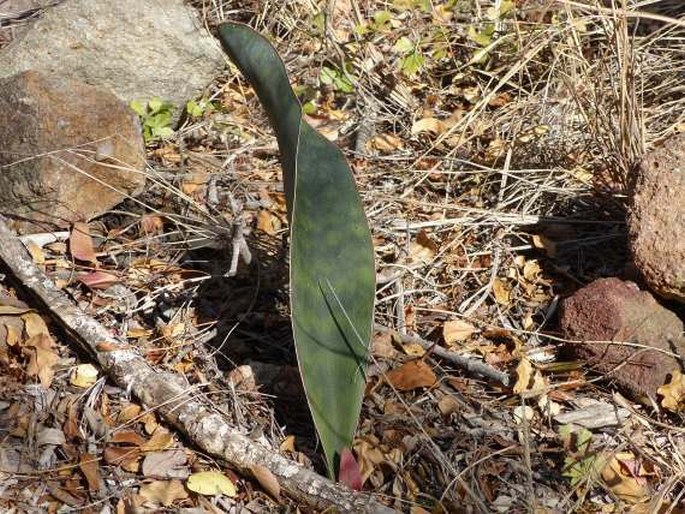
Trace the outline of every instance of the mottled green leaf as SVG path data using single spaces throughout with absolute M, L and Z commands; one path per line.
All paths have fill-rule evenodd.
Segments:
M 393 50 L 400 53 L 407 53 L 413 50 L 415 46 L 413 42 L 406 36 L 402 36 L 393 46 Z
M 276 133 L 281 154 L 291 239 L 290 262 L 291 315 L 298 360 L 309 404 L 323 447 L 330 475 L 335 474 L 341 450 L 350 447 L 359 416 L 365 383 L 364 373 L 371 335 L 375 288 L 374 258 L 369 228 L 349 166 L 339 149 L 303 121 L 301 106 L 290 85 L 284 65 L 269 42 L 247 26 L 229 23 L 218 28 L 223 47 L 254 87 Z
M 413 51 L 404 57 L 401 61 L 401 68 L 403 72 L 409 76 L 413 75 L 420 71 L 424 64 L 425 59 L 423 55 L 417 51 Z

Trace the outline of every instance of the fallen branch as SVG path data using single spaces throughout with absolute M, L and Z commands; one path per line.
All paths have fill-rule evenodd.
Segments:
M 381 332 L 388 332 L 392 334 L 404 343 L 414 343 L 419 345 L 426 350 L 443 359 L 453 363 L 469 372 L 473 374 L 477 374 L 496 381 L 507 387 L 511 384 L 511 378 L 507 373 L 499 371 L 495 369 L 478 359 L 465 356 L 452 352 L 441 347 L 434 343 L 417 336 L 406 334 L 401 334 L 393 329 L 375 323 L 374 330 Z
M 390 514 L 396 511 L 380 503 L 371 495 L 352 491 L 340 484 L 335 483 L 259 444 L 242 434 L 209 405 L 192 396 L 186 382 L 177 374 L 156 370 L 131 346 L 115 337 L 102 325 L 73 304 L 34 263 L 23 245 L 0 218 L 0 260 L 7 273 L 16 280 L 18 288 L 38 304 L 64 332 L 96 361 L 114 383 L 133 394 L 148 408 L 156 410 L 172 425 L 181 431 L 201 450 L 224 461 L 244 475 L 253 477 L 254 466 L 266 467 L 278 480 L 282 491 L 292 498 L 316 510 L 331 510 L 349 513 L 373 513 Z

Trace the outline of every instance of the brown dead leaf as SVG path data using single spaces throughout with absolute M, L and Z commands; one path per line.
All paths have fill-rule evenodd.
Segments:
M 54 366 L 59 360 L 59 356 L 53 348 L 54 344 L 52 338 L 47 334 L 41 333 L 32 337 L 24 343 L 22 350 L 29 358 L 29 362 L 26 369 L 28 376 L 37 376 L 45 389 L 49 388 L 54 377 Z
M 170 507 L 175 501 L 185 499 L 189 497 L 188 493 L 180 480 L 175 479 L 167 481 L 154 481 L 149 483 L 143 484 L 140 488 L 139 494 L 146 500 L 156 505 L 162 504 L 166 507 Z
M 409 262 L 421 262 L 425 264 L 432 262 L 438 250 L 436 244 L 423 229 L 416 235 L 416 240 L 411 242 L 409 252 Z
M 123 425 L 137 417 L 141 412 L 142 410 L 141 406 L 133 403 L 131 403 L 121 408 L 117 417 L 117 420 L 119 424 Z
M 391 359 L 396 357 L 398 352 L 394 348 L 392 340 L 392 334 L 389 332 L 380 332 L 374 335 L 372 342 L 372 352 L 375 357 Z
M 73 368 L 70 374 L 70 384 L 76 387 L 87 389 L 97 382 L 98 370 L 93 364 L 85 363 L 86 364 L 81 364 Z
M 45 264 L 45 253 L 42 247 L 37 244 L 33 241 L 28 240 L 24 245 L 29 253 L 34 263 L 40 266 L 41 265 Z
M 448 24 L 453 20 L 454 13 L 449 5 L 445 4 L 439 4 L 434 6 L 432 13 L 432 19 L 434 23 L 443 25 Z M 410 514 L 418 514 L 418 510 L 417 513 L 410 509 Z
M 323 135 L 327 140 L 334 142 L 338 140 L 339 136 L 339 125 L 332 123 L 327 123 L 320 125 L 316 130 Z
M 348 20 L 353 17 L 353 9 L 352 0 L 338 0 L 332 4 L 332 13 L 331 26 L 336 28 L 345 26 L 347 21 Z M 345 41 L 348 39 L 343 37 L 340 41 Z
M 87 223 L 79 222 L 75 222 L 72 228 L 69 239 L 69 249 L 71 254 L 74 259 L 95 264 L 97 263 L 97 259 L 89 227 Z
M 207 183 L 209 179 L 209 174 L 204 171 L 199 171 L 189 175 L 185 178 L 181 184 L 181 190 L 185 195 L 191 196 L 196 193 L 202 190 Z
M 5 323 L 4 326 L 6 330 L 6 342 L 8 346 L 15 346 L 21 343 L 22 340 L 23 326 L 18 325 L 13 323 Z
M 488 105 L 491 107 L 500 107 L 504 106 L 508 104 L 512 101 L 512 97 L 510 93 L 505 92 L 495 96 L 489 100 Z
M 446 321 L 443 327 L 443 336 L 446 343 L 451 345 L 459 341 L 465 341 L 471 337 L 477 330 L 475 326 L 468 322 L 460 319 Z
M 26 306 L 10 305 L 0 305 L 0 316 L 9 316 L 22 315 L 33 310 Z
M 448 416 L 454 412 L 458 411 L 460 407 L 459 403 L 454 396 L 450 395 L 443 395 L 438 402 L 438 408 L 443 416 Z
M 113 434 L 108 442 L 111 443 L 126 444 L 140 447 L 146 443 L 146 440 L 136 432 L 132 430 L 118 430 Z
M 155 235 L 163 233 L 164 227 L 164 221 L 162 217 L 158 215 L 154 214 L 146 214 L 140 217 L 140 230 L 143 235 Z
M 538 278 L 542 271 L 540 266 L 537 260 L 527 260 L 523 267 L 523 275 L 525 279 L 532 283 L 534 283 Z
M 24 322 L 24 330 L 28 339 L 38 335 L 43 334 L 49 334 L 48 328 L 46 324 L 41 316 L 34 312 L 27 312 L 20 317 Z
M 100 270 L 91 272 L 79 274 L 76 279 L 91 289 L 105 289 L 119 282 L 119 278 L 116 274 Z
M 519 394 L 527 390 L 532 378 L 533 374 L 533 368 L 531 363 L 527 358 L 522 358 L 516 368 L 517 380 L 513 388 L 513 392 L 516 394 Z
M 189 476 L 186 482 L 186 487 L 190 490 L 200 495 L 209 496 L 213 496 L 221 494 L 231 497 L 236 496 L 237 492 L 236 485 L 230 477 L 218 470 L 211 470 L 207 471 L 196 472 Z
M 430 367 L 423 360 L 413 360 L 404 364 L 398 368 L 390 371 L 386 374 L 386 378 L 393 387 L 400 391 L 408 391 L 424 387 L 431 387 L 436 383 L 437 377 Z
M 557 252 L 556 243 L 552 240 L 547 237 L 542 235 L 534 234 L 532 237 L 532 243 L 535 248 L 544 251 L 547 256 L 552 258 L 556 257 Z
M 168 342 L 172 344 L 176 343 L 179 338 L 185 335 L 187 327 L 184 321 L 176 320 L 171 320 L 168 324 L 160 326 L 159 330 L 164 339 Z
M 443 121 L 433 117 L 426 117 L 414 122 L 411 128 L 411 134 L 415 135 L 427 132 L 436 135 L 440 135 L 446 131 L 448 127 Z
M 118 466 L 127 471 L 132 472 L 138 472 L 139 460 L 141 453 L 140 448 L 135 446 L 120 446 L 106 445 L 103 454 L 105 462 L 111 465 Z
M 152 156 L 159 158 L 163 164 L 167 165 L 174 164 L 179 164 L 183 159 L 176 145 L 168 144 L 161 147 L 150 152 Z
M 408 342 L 406 343 L 402 343 L 402 349 L 407 355 L 415 357 L 423 357 L 426 353 L 426 349 L 417 342 Z
M 508 284 L 504 281 L 499 278 L 495 278 L 493 285 L 493 292 L 495 299 L 497 303 L 504 306 L 509 305 L 510 302 L 511 290 Z
M 144 428 L 145 432 L 149 435 L 153 434 L 159 425 L 156 417 L 152 412 L 148 412 L 142 416 L 139 421 L 140 421 L 144 424 Z
M 367 146 L 369 146 L 373 149 L 386 153 L 390 153 L 403 148 L 404 145 L 401 139 L 394 135 L 390 134 L 381 134 L 372 138 L 367 142 Z
M 277 478 L 268 468 L 258 465 L 252 465 L 250 468 L 252 474 L 266 492 L 277 501 L 280 501 L 280 492 L 281 488 Z
M 123 343 L 117 343 L 106 341 L 103 341 L 96 343 L 96 350 L 99 352 L 105 352 L 126 350 L 131 348 L 131 346 L 127 344 Z
M 375 443 L 365 440 L 356 440 L 353 446 L 356 454 L 360 472 L 362 479 L 362 484 L 366 482 L 380 464 L 386 461 L 382 452 Z
M 417 328 L 416 326 L 417 320 L 417 313 L 414 305 L 410 303 L 410 304 L 406 305 L 404 310 L 405 320 L 405 328 L 409 331 L 416 332 Z
M 142 474 L 147 477 L 151 477 L 160 479 L 185 478 L 189 475 L 189 471 L 185 466 L 188 460 L 185 451 L 179 449 L 160 452 L 155 452 L 146 454 L 141 467 Z
M 99 492 L 103 483 L 99 471 L 99 458 L 87 453 L 81 455 L 79 462 L 79 468 L 86 479 L 89 491 L 93 493 Z
M 140 339 L 149 337 L 153 334 L 153 330 L 140 327 L 132 327 L 127 330 L 126 337 L 132 339 Z
M 644 501 L 650 497 L 650 492 L 646 480 L 640 473 L 641 467 L 632 453 L 628 452 L 623 452 L 615 454 L 604 467 L 601 473 L 602 478 L 607 488 L 620 499 L 630 503 L 639 503 Z
M 287 435 L 284 439 L 279 446 L 279 451 L 283 453 L 291 453 L 295 451 L 295 435 Z
M 674 412 L 677 412 L 685 410 L 685 376 L 678 369 L 674 369 L 671 375 L 671 380 L 666 384 L 657 389 L 657 393 L 663 397 L 661 404 L 664 408 Z
M 272 235 L 276 233 L 274 226 L 273 220 L 274 216 L 266 209 L 261 209 L 257 215 L 257 229 L 262 231 L 267 234 Z
M 77 410 L 73 403 L 74 402 L 70 402 L 67 411 L 67 417 L 63 425 L 63 431 L 67 440 L 79 440 L 83 437 L 79 426 L 79 415 Z
M 141 445 L 141 449 L 144 451 L 160 451 L 168 448 L 174 443 L 173 434 L 159 425 L 158 425 L 148 441 Z

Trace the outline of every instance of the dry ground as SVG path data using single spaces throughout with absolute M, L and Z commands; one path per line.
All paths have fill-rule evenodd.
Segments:
M 396 336 L 380 331 L 374 339 L 374 358 L 355 447 L 366 487 L 398 510 L 409 512 L 685 512 L 685 437 L 681 418 L 629 402 L 606 381 L 566 357 L 563 337 L 554 328 L 560 299 L 599 276 L 630 276 L 624 220 L 633 167 L 640 155 L 673 132 L 685 130 L 685 13 L 678 0 L 609 2 L 532 0 L 256 1 L 194 0 L 210 31 L 222 20 L 244 21 L 273 39 L 314 125 L 343 148 L 352 165 L 374 234 L 379 278 L 376 323 L 397 330 Z M 254 94 L 233 68 L 207 89 L 199 116 L 188 116 L 171 138 L 149 143 L 150 186 L 144 194 L 90 224 L 100 270 L 110 273 L 108 288 L 73 281 L 76 266 L 63 244 L 43 248 L 42 264 L 88 313 L 127 336 L 158 366 L 183 373 L 196 390 L 232 416 L 237 427 L 307 465 L 323 470 L 296 370 L 287 310 L 287 225 L 276 142 Z M 294 512 L 299 507 L 285 498 L 278 504 L 256 484 L 227 472 L 237 485 L 237 496 L 205 497 L 171 485 L 173 474 L 160 478 L 143 465 L 146 454 L 181 448 L 177 479 L 217 465 L 171 435 L 125 393 L 101 381 L 85 391 L 70 383 L 70 372 L 79 359 L 57 333 L 58 372 L 43 391 L 15 340 L 0 352 L 2 399 L 0 406 L 1 468 L 0 502 L 5 512 L 106 512 L 156 512 L 200 508 L 207 512 Z M 609 412 L 622 408 L 620 420 L 568 435 L 555 416 L 584 408 L 594 399 Z M 474 374 L 410 341 L 411 334 L 511 376 L 510 385 Z M 224 277 L 231 264 L 231 240 L 236 224 L 245 228 L 253 263 L 239 262 L 236 277 Z M 125 434 L 115 443 L 103 444 L 107 433 Z M 20 332 L 36 319 L 17 316 Z M 11 24 L 0 31 L 9 40 Z M 98 465 L 83 464 L 85 454 Z

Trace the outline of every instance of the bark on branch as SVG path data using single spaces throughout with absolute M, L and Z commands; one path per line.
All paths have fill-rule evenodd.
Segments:
M 0 260 L 7 273 L 17 282 L 17 287 L 39 305 L 68 336 L 94 359 L 114 383 L 135 395 L 146 407 L 155 409 L 172 425 L 182 432 L 200 449 L 224 461 L 246 476 L 251 476 L 251 466 L 263 466 L 270 470 L 278 480 L 282 491 L 292 498 L 314 509 L 350 513 L 369 513 L 390 514 L 396 511 L 382 504 L 371 495 L 352 491 L 309 470 L 252 440 L 238 431 L 228 420 L 209 405 L 193 397 L 185 381 L 176 374 L 156 370 L 131 346 L 115 337 L 102 325 L 75 306 L 34 263 L 23 244 L 0 218 Z

